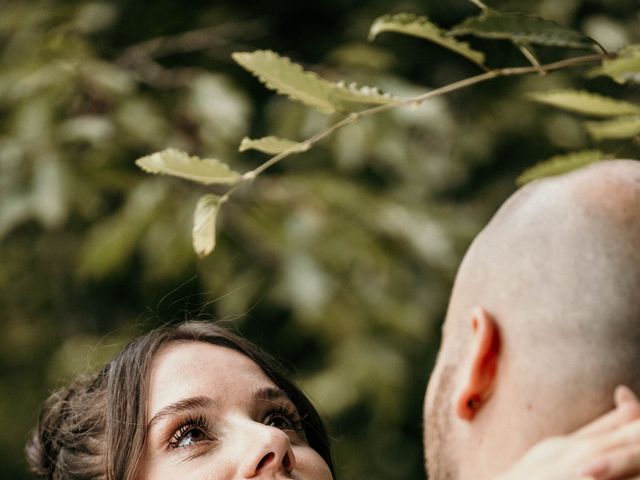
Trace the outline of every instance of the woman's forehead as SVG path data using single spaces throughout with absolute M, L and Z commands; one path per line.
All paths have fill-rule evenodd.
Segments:
M 209 397 L 216 403 L 223 403 L 233 400 L 240 400 L 258 389 L 277 387 L 255 362 L 243 354 L 230 348 L 197 341 L 173 342 L 163 347 L 155 354 L 151 364 L 149 383 L 149 410 L 151 414 L 165 405 L 186 398 L 202 396 Z

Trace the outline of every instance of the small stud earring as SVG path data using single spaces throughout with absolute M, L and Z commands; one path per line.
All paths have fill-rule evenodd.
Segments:
M 474 395 L 467 400 L 467 407 L 472 410 L 477 410 L 480 406 L 480 398 L 478 395 Z

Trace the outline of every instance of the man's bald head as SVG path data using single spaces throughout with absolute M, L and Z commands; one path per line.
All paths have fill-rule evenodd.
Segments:
M 630 370 L 637 365 L 614 359 L 622 353 L 640 355 L 640 161 L 613 161 L 601 163 L 561 176 L 535 182 L 520 190 L 507 201 L 473 243 L 460 269 L 452 297 L 448 317 L 454 328 L 465 327 L 465 315 L 474 305 L 481 305 L 498 319 L 506 347 L 537 355 L 538 363 L 529 365 L 529 375 L 560 355 L 564 360 L 575 359 L 585 368 L 587 364 L 609 371 L 609 366 Z M 568 366 L 544 374 L 564 376 Z M 591 371 L 592 380 L 599 383 L 603 378 L 594 378 Z M 627 381 L 640 380 L 628 375 Z M 571 365 L 583 371 L 581 365 Z
M 443 414 L 461 417 L 450 419 L 452 442 L 474 442 L 474 435 L 485 433 L 499 436 L 512 430 L 513 440 L 502 449 L 504 464 L 485 465 L 480 470 L 495 473 L 506 464 L 506 459 L 521 452 L 543 436 L 564 433 L 610 407 L 610 395 L 615 385 L 623 382 L 640 391 L 640 162 L 619 160 L 599 163 L 568 174 L 535 182 L 518 191 L 506 202 L 472 244 L 458 272 L 445 323 L 445 335 L 434 377 L 430 384 L 426 415 L 428 430 L 438 430 L 434 419 L 441 409 L 455 410 Z M 489 386 L 479 384 L 477 374 L 484 367 L 476 363 L 479 333 L 485 317 L 473 318 L 474 307 L 482 307 L 490 326 L 495 324 L 496 337 L 491 345 L 496 354 L 495 377 Z M 450 405 L 435 405 L 439 386 L 448 384 L 455 401 Z M 482 438 L 488 450 L 499 447 L 492 439 Z M 459 470 L 459 478 L 466 478 L 468 470 Z M 436 472 L 433 480 L 447 477 Z M 465 402 L 471 409 L 465 413 Z

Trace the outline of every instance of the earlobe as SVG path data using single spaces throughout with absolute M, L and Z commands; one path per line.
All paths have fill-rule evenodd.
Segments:
M 472 310 L 470 325 L 472 330 L 470 348 L 470 366 L 468 376 L 457 399 L 456 406 L 456 412 L 459 418 L 468 421 L 472 421 L 476 414 L 483 406 L 490 395 L 495 384 L 500 353 L 500 336 L 498 327 L 492 316 L 483 307 L 476 307 Z

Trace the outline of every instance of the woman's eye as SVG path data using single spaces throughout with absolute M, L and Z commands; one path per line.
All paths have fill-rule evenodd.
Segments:
M 290 408 L 287 407 L 283 408 L 279 408 L 268 413 L 263 421 L 266 425 L 283 430 L 290 431 L 298 433 L 303 432 L 303 428 L 301 419 L 296 409 L 292 407 Z
M 266 421 L 266 425 L 274 427 L 283 430 L 296 430 L 294 423 L 291 419 L 286 416 L 282 414 L 273 414 L 268 417 Z
M 192 445 L 201 441 L 206 440 L 206 436 L 202 430 L 194 428 L 182 436 L 179 440 L 177 444 L 178 447 L 186 447 Z
M 189 447 L 204 441 L 209 440 L 209 437 L 203 428 L 193 425 L 184 425 L 174 433 L 169 445 L 172 448 L 182 448 Z

